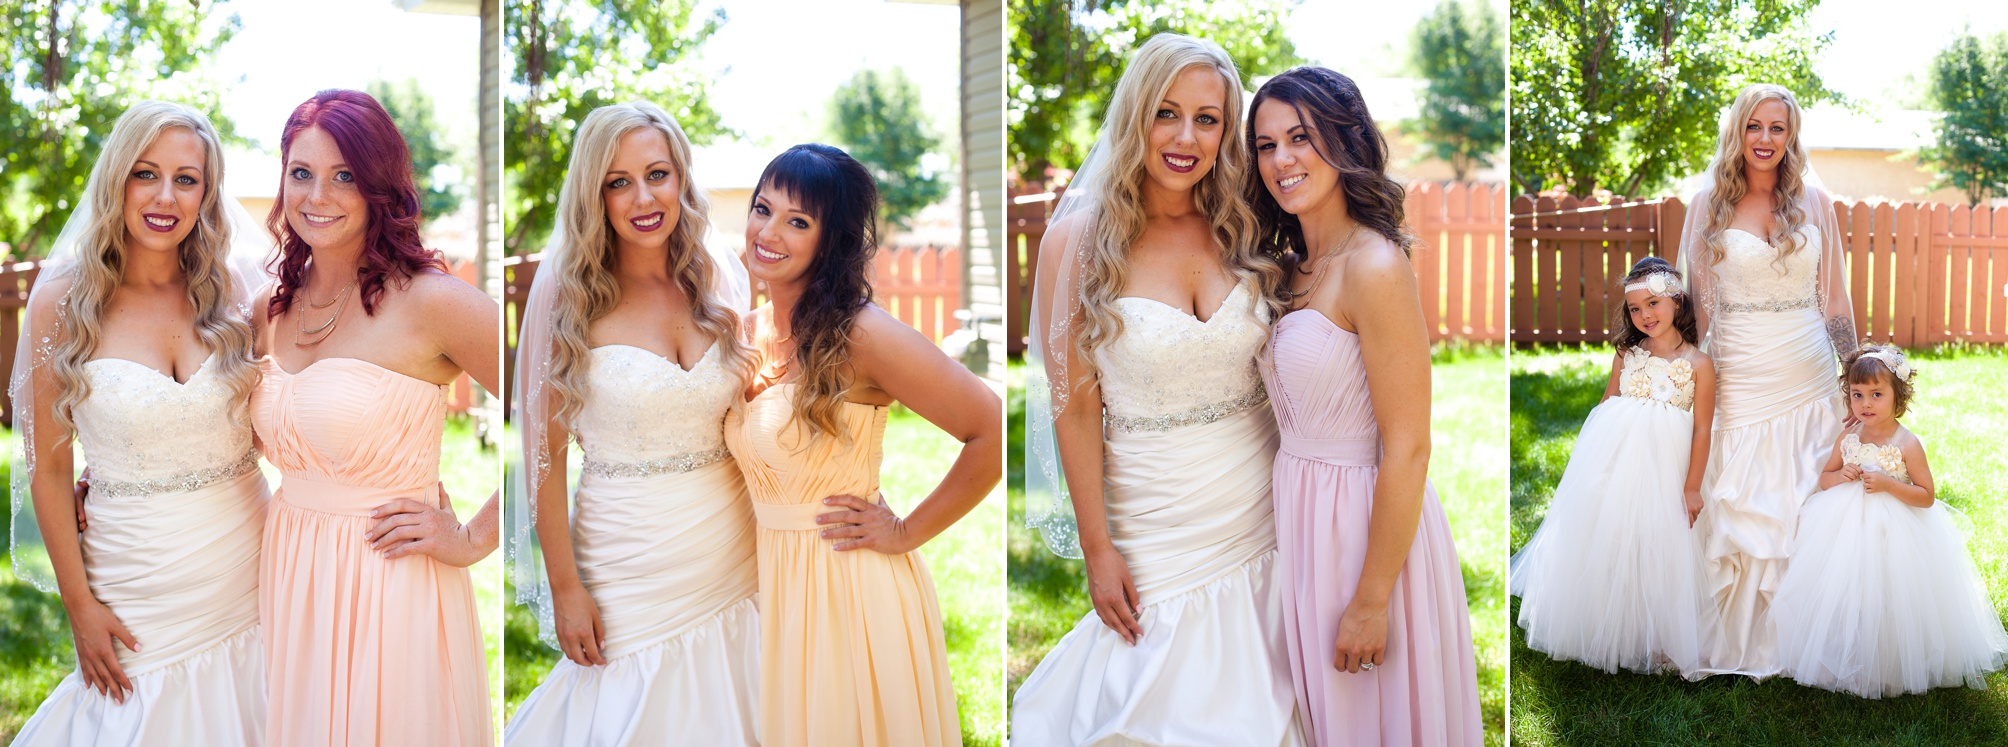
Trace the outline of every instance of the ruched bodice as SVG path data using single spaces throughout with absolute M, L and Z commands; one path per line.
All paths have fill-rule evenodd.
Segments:
M 1204 321 L 1158 301 L 1139 297 L 1121 297 L 1116 300 L 1124 331 L 1094 352 L 1103 405 L 1111 423 L 1126 430 L 1158 430 L 1204 416 L 1209 409 L 1244 408 L 1261 401 L 1261 382 L 1253 361 L 1266 336 L 1267 312 L 1247 281 L 1237 284 L 1211 316 Z
M 252 418 L 268 459 L 289 476 L 298 475 L 322 482 L 398 490 L 429 487 L 438 481 L 441 437 L 444 425 L 447 387 L 405 375 L 366 361 L 335 357 L 315 362 L 297 373 L 288 373 L 269 357 L 260 360 L 265 375 L 252 402 Z
M 1821 237 L 1817 227 L 1807 223 L 1798 230 L 1803 243 L 1798 249 L 1780 258 L 1777 249 L 1757 236 L 1739 229 L 1726 229 L 1723 234 L 1724 256 L 1714 267 L 1719 285 L 1718 291 L 1723 311 L 1778 311 L 1801 308 L 1814 308 L 1817 304 L 1816 280 L 1821 253 Z
M 101 488 L 116 483 L 155 483 L 155 491 L 178 479 L 190 483 L 180 489 L 189 489 L 233 471 L 255 467 L 256 455 L 252 453 L 252 431 L 241 399 L 215 369 L 215 355 L 210 356 L 184 384 L 142 364 L 118 358 L 101 358 L 87 362 L 83 369 L 92 393 L 74 407 L 77 436 L 96 484 Z
M 884 430 L 888 408 L 849 402 L 839 404 L 839 421 L 845 432 L 814 437 L 793 416 L 792 399 L 794 383 L 774 386 L 746 404 L 742 427 L 728 425 L 727 438 L 739 460 L 763 526 L 779 526 L 768 506 L 795 506 L 806 509 L 807 528 L 814 528 L 813 515 L 829 510 L 819 501 L 833 495 L 853 495 L 871 500 L 878 492 Z
M 588 394 L 577 418 L 575 432 L 589 461 L 614 465 L 643 465 L 714 452 L 723 449 L 722 420 L 737 397 L 741 380 L 723 365 L 721 349 L 714 343 L 688 372 L 670 360 L 640 347 L 615 344 L 593 348 L 586 378 Z
M 1301 310 L 1285 315 L 1276 326 L 1276 334 L 1272 343 L 1270 388 L 1286 450 L 1294 443 L 1316 441 L 1347 452 L 1349 463 L 1372 465 L 1378 462 L 1380 433 L 1371 401 L 1366 395 L 1367 385 L 1357 336 L 1336 326 L 1315 310 Z

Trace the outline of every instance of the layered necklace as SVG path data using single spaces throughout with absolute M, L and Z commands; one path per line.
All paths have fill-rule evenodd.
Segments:
M 310 347 L 320 344 L 333 334 L 340 319 L 345 311 L 353 290 L 357 287 L 358 278 L 352 278 L 334 298 L 322 303 L 315 303 L 306 297 L 304 286 L 300 294 L 304 304 L 296 307 L 298 311 L 298 333 L 293 343 L 298 347 Z M 324 309 L 339 303 L 332 315 L 323 323 L 310 329 L 307 322 L 307 313 L 309 306 L 313 309 Z

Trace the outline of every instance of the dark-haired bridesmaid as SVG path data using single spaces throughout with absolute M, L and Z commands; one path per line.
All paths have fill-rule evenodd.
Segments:
M 811 144 L 792 147 L 766 166 L 754 194 L 745 236 L 751 277 L 765 283 L 771 303 L 754 311 L 755 343 L 761 364 L 744 405 L 728 415 L 725 434 L 754 502 L 762 648 L 760 742 L 767 747 L 814 745 L 958 745 L 960 728 L 935 589 L 917 549 L 973 509 L 1001 478 L 1002 403 L 980 380 L 911 328 L 873 304 L 868 272 L 876 245 L 877 191 L 863 165 L 835 147 Z M 888 407 L 898 401 L 964 444 L 959 456 L 939 486 L 902 517 L 879 491 L 879 472 Z
M 268 672 L 267 742 L 274 745 L 488 745 L 494 740 L 486 667 L 467 566 L 491 552 L 499 540 L 494 496 L 465 526 L 455 519 L 438 476 L 447 385 L 464 372 L 489 391 L 499 391 L 499 306 L 481 291 L 447 274 L 438 254 L 421 246 L 419 205 L 408 148 L 382 105 L 361 91 L 329 90 L 317 94 L 294 110 L 282 134 L 283 181 L 267 225 L 279 239 L 278 280 L 256 306 L 257 352 L 264 379 L 251 398 L 252 420 L 265 457 L 284 473 L 266 525 L 259 587 Z
M 1262 367 L 1282 437 L 1274 468 L 1273 490 L 1287 641 L 1299 701 L 1319 745 L 1482 745 L 1474 652 L 1460 568 L 1444 511 L 1426 477 L 1430 453 L 1430 350 L 1416 278 L 1407 252 L 1416 239 L 1404 229 L 1403 187 L 1386 175 L 1388 147 L 1351 78 L 1323 68 L 1300 67 L 1273 78 L 1255 94 L 1247 134 L 1260 182 L 1248 188 L 1266 250 L 1283 258 L 1286 278 L 1270 291 L 1290 310 L 1275 322 Z

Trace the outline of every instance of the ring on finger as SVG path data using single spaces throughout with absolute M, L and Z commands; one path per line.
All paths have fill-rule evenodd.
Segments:
M 1370 671 L 1376 667 L 1376 663 L 1370 662 L 1364 662 L 1360 664 L 1360 668 L 1364 671 Z

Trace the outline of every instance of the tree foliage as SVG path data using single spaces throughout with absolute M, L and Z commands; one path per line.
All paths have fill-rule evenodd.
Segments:
M 428 220 L 457 211 L 464 197 L 464 190 L 457 184 L 436 179 L 437 167 L 457 165 L 454 151 L 448 146 L 434 119 L 435 106 L 432 98 L 420 88 L 415 80 L 407 79 L 397 83 L 380 80 L 370 82 L 364 90 L 385 107 L 407 144 L 413 163 L 415 183 L 420 193 L 422 217 Z
M 910 217 L 946 196 L 950 185 L 940 174 L 921 168 L 921 157 L 940 148 L 941 139 L 929 130 L 922 107 L 920 89 L 897 67 L 887 72 L 861 70 L 836 90 L 830 101 L 833 137 L 853 156 L 869 168 L 878 184 L 885 221 L 906 228 Z
M 1274 74 L 1302 62 L 1284 32 L 1284 18 L 1297 0 L 1166 0 L 1159 2 L 1132 0 L 1010 0 L 1007 16 L 1009 44 L 1007 72 L 1009 155 L 1015 171 L 1029 183 L 1041 182 L 1047 166 L 1074 167 L 1085 157 L 1128 56 L 1152 36 L 1162 32 L 1177 32 L 1212 40 L 1226 50 L 1244 79 Z
M 1929 90 L 1933 106 L 1944 113 L 1934 126 L 1935 142 L 1920 151 L 1921 161 L 1940 171 L 1931 188 L 1951 187 L 1964 193 L 1971 204 L 1978 206 L 1991 196 L 2008 196 L 2008 34 L 1997 34 L 1986 40 L 1966 32 L 1937 54 L 1931 66 Z
M 1458 181 L 1463 181 L 1471 170 L 1492 164 L 1491 156 L 1501 150 L 1505 139 L 1505 53 L 1499 18 L 1489 3 L 1446 0 L 1414 27 L 1413 63 L 1428 85 L 1420 95 L 1418 133 L 1426 144 L 1425 151 L 1450 164 Z
M 707 101 L 709 78 L 698 64 L 702 46 L 727 20 L 721 8 L 704 17 L 693 17 L 698 0 L 635 2 L 625 0 L 528 0 L 506 3 L 505 44 L 515 63 L 504 106 L 505 213 L 511 227 L 506 238 L 508 253 L 536 252 L 553 224 L 557 197 L 569 160 L 573 132 L 591 110 L 603 105 L 638 100 L 649 100 L 668 111 L 694 143 L 704 144 L 730 132 Z
M 1511 63 L 1512 179 L 1527 193 L 1560 185 L 1581 196 L 1603 187 L 1631 197 L 1663 189 L 1703 167 L 1713 152 L 1720 113 L 1743 86 L 1763 81 L 1792 89 L 1802 106 L 1843 99 L 1825 86 L 1813 65 L 1831 41 L 1831 34 L 1813 34 L 1805 19 L 1818 0 L 1512 0 L 1513 50 Z
M 179 102 L 204 111 L 226 141 L 236 141 L 233 124 L 221 114 L 220 97 L 227 88 L 205 75 L 216 53 L 240 29 L 240 20 L 217 0 L 180 0 L 176 2 L 136 2 L 129 0 L 0 0 L 0 113 L 0 242 L 11 243 L 17 256 L 36 257 L 45 252 L 83 192 L 87 176 L 113 123 L 132 104 L 145 98 Z

